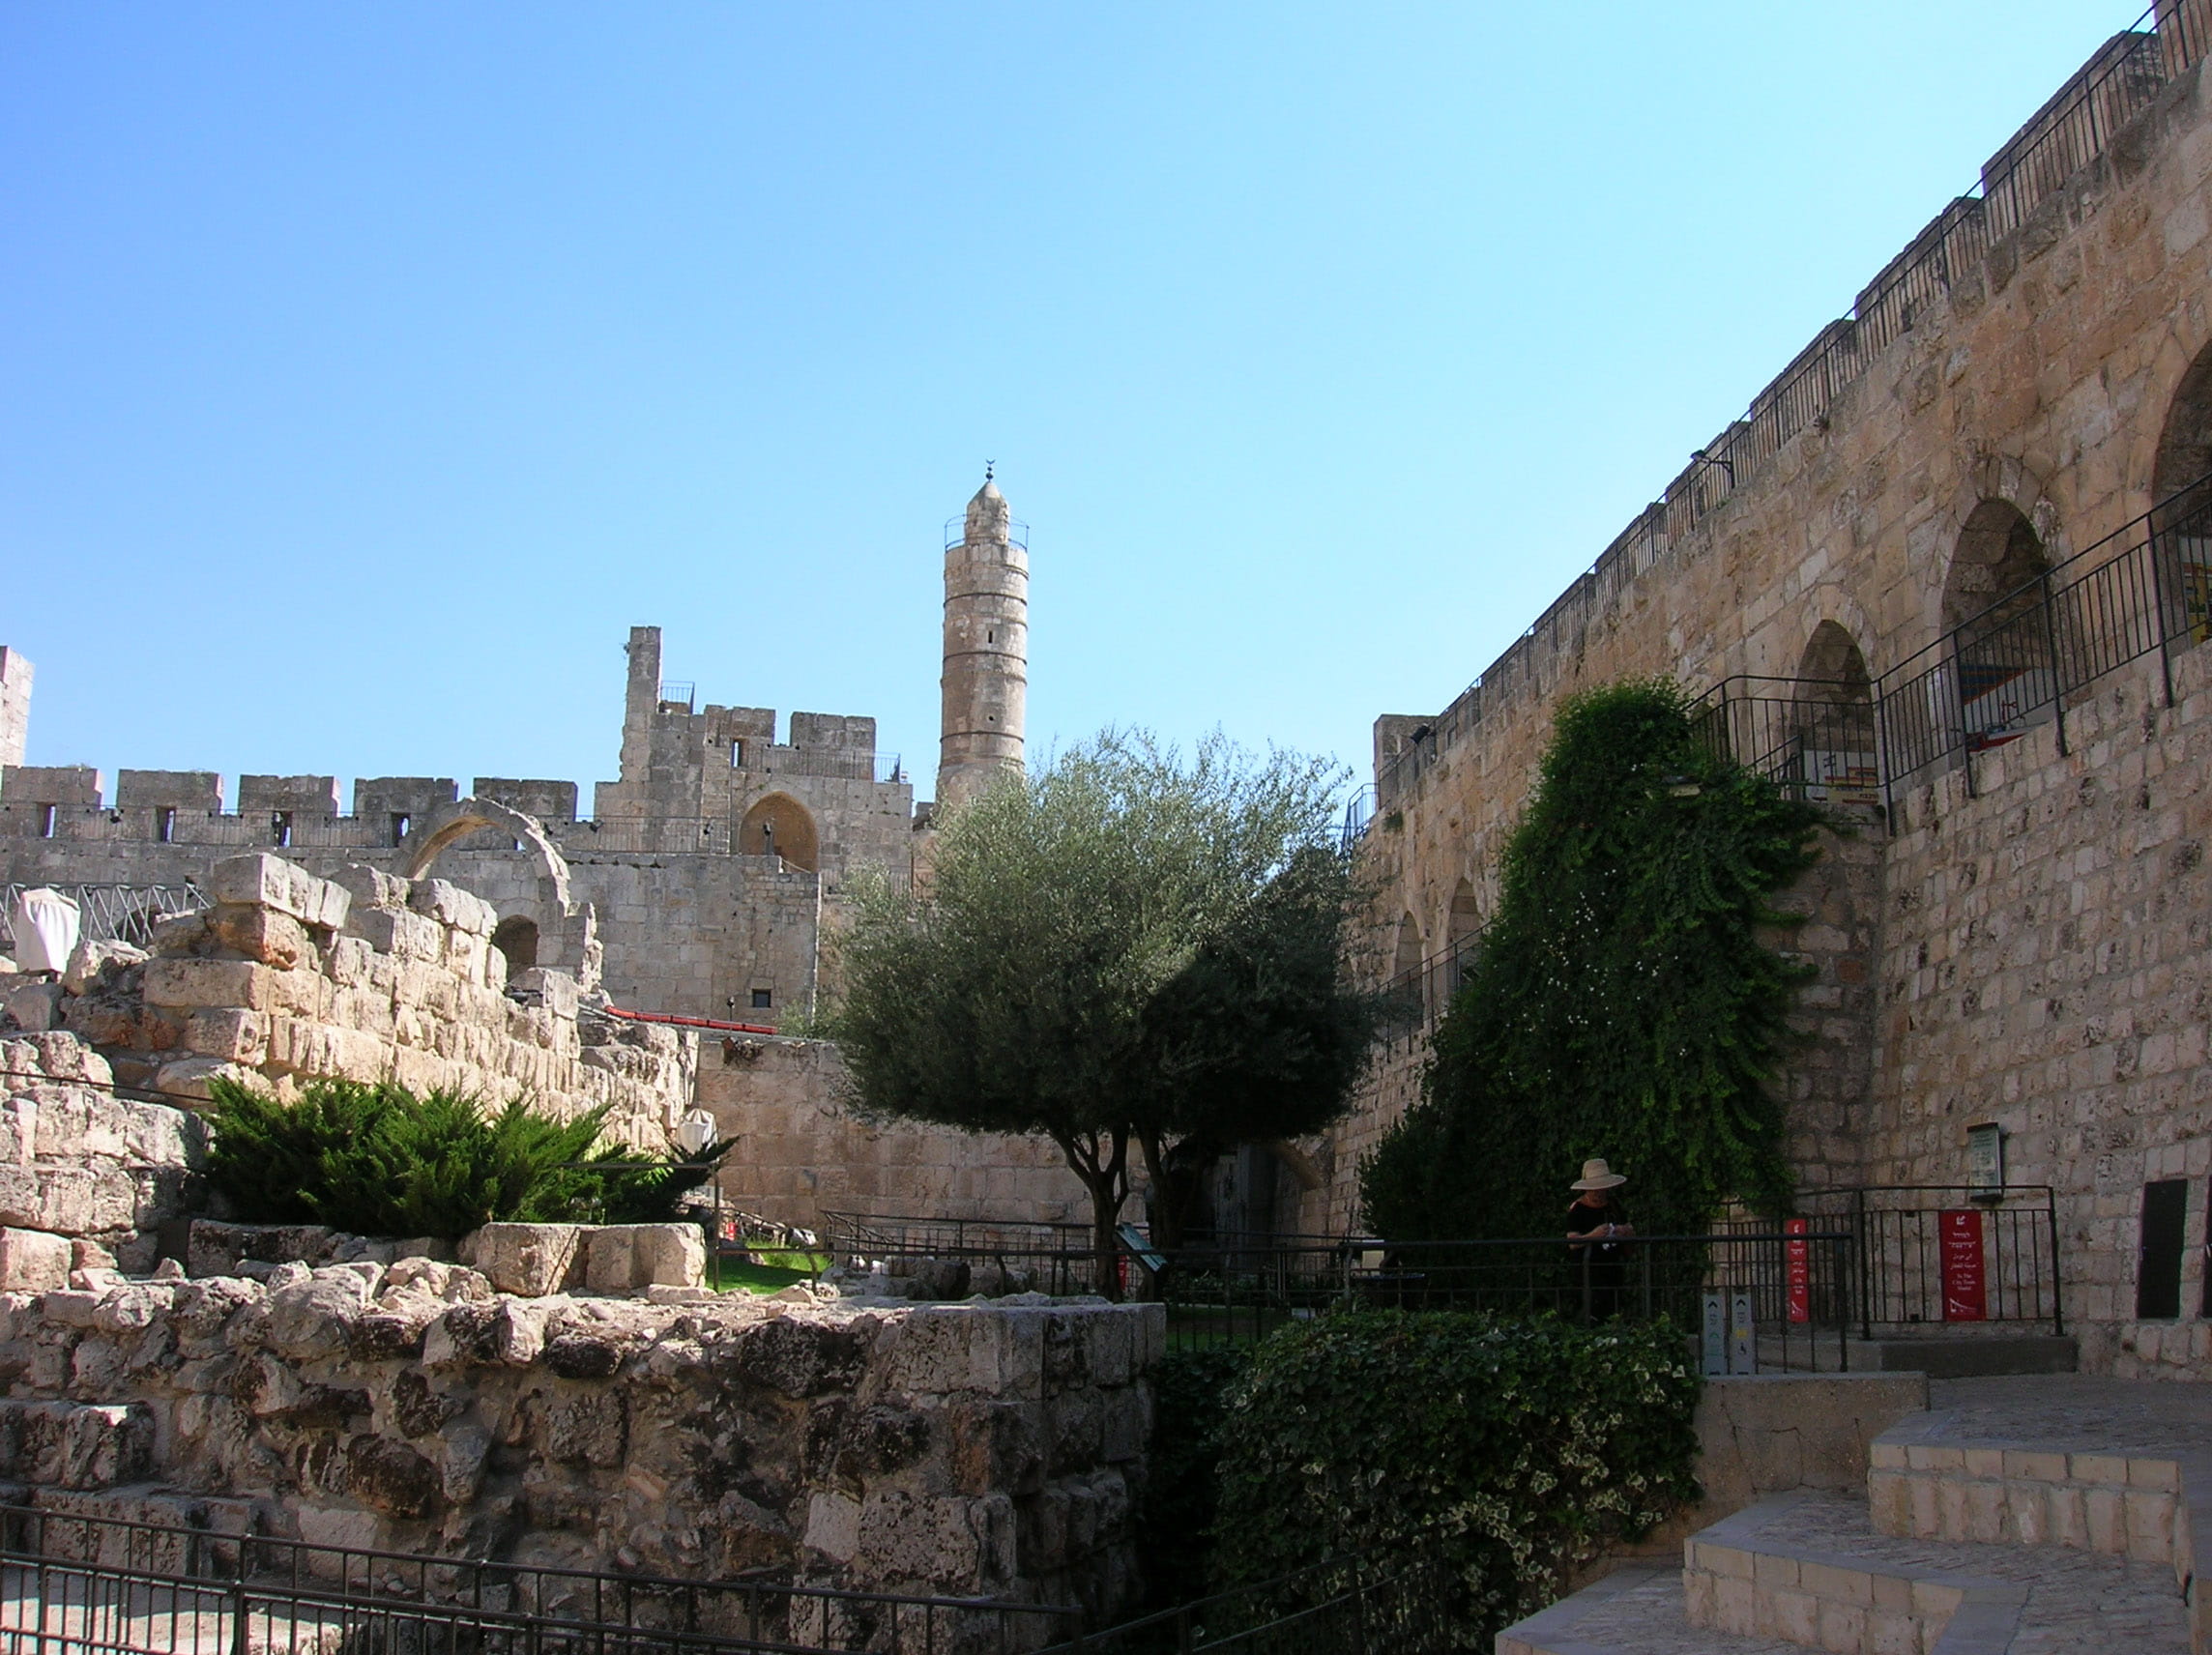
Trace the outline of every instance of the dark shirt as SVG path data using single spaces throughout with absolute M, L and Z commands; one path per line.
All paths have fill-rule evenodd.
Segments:
M 1610 1223 L 1618 1226 L 1628 1225 L 1631 1221 L 1624 1205 L 1617 1196 L 1614 1196 L 1603 1206 L 1580 1198 L 1570 1205 L 1566 1228 L 1569 1234 L 1584 1234 Z M 1618 1241 L 1601 1240 L 1597 1242 L 1597 1256 L 1602 1259 L 1617 1258 L 1622 1250 Z

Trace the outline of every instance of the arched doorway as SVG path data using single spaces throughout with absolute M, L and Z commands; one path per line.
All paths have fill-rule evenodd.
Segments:
M 809 871 L 818 871 L 819 851 L 817 831 L 809 812 L 788 794 L 773 793 L 755 802 L 742 818 L 739 837 L 740 854 L 779 857 L 786 864 Z
M 1464 977 L 1464 963 L 1470 956 L 1472 945 L 1482 927 L 1476 893 L 1471 883 L 1463 877 L 1457 884 L 1445 920 L 1444 943 L 1446 956 L 1442 991 L 1448 999 L 1456 996 Z
M 1807 798 L 1817 802 L 1872 805 L 1881 800 L 1871 678 L 1858 643 L 1841 624 L 1824 620 L 1813 631 L 1800 657 L 1793 694 L 1790 770 Z
M 2212 638 L 2212 347 L 2207 347 L 2190 365 L 2169 404 L 2154 465 L 2151 492 L 2159 509 L 2153 526 L 2161 541 L 2162 577 L 2172 629 L 2190 645 Z
M 523 915 L 511 915 L 501 918 L 491 935 L 491 943 L 507 959 L 509 981 L 520 973 L 537 965 L 540 931 L 535 920 Z
M 1393 979 L 1404 979 L 1418 972 L 1423 959 L 1422 941 L 1417 921 L 1409 911 L 1402 916 L 1397 928 L 1392 973 Z
M 2055 700 L 2051 646 L 2052 622 L 2040 577 L 2050 566 L 2042 537 L 2024 513 L 2008 500 L 1985 499 L 1976 506 L 1962 529 L 1942 594 L 1941 624 L 1952 641 L 1949 664 L 1957 679 L 1950 689 L 1966 749 L 1970 752 L 2004 744 L 2051 715 Z

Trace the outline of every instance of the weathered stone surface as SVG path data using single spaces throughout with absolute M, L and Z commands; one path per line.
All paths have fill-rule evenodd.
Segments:
M 121 941 L 80 938 L 72 951 L 61 977 L 61 986 L 68 995 L 83 996 L 105 972 L 144 962 L 149 956 L 145 950 Z
M 582 1284 L 587 1227 L 578 1225 L 496 1223 L 482 1227 L 462 1239 L 459 1250 L 461 1260 L 483 1273 L 498 1292 L 527 1296 L 544 1296 Z
M 300 1263 L 314 1265 L 334 1263 L 342 1239 L 340 1233 L 322 1226 L 241 1225 L 194 1218 L 188 1231 L 186 1265 L 189 1276 L 197 1278 L 236 1275 L 243 1262 L 253 1261 L 269 1263 Z
M 299 866 L 270 853 L 255 853 L 216 862 L 206 887 L 218 905 L 236 904 L 257 906 L 273 910 L 311 926 L 333 929 L 344 926 L 350 902 L 349 892 L 342 886 L 314 877 Z
M 67 1288 L 73 1264 L 70 1239 L 60 1234 L 14 1228 L 0 1229 L 0 1291 L 40 1292 Z
M 589 1292 L 616 1293 L 633 1292 L 656 1285 L 679 1288 L 697 1288 L 705 1282 L 705 1242 L 698 1225 L 655 1224 L 593 1227 L 583 1240 L 586 1252 L 585 1286 Z
M 446 880 L 433 878 L 415 882 L 408 898 L 409 905 L 416 913 L 428 916 L 441 925 L 477 936 L 488 936 L 497 924 L 497 913 L 480 897 Z
M 224 903 L 206 915 L 207 930 L 218 946 L 243 954 L 248 959 L 288 971 L 311 955 L 315 945 L 305 924 L 288 914 L 265 907 Z

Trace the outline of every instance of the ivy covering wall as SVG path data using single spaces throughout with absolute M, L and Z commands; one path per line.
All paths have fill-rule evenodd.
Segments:
M 1620 682 L 1570 700 L 1560 710 L 1535 792 L 1502 857 L 1500 903 L 1438 1030 L 1423 1096 L 1361 1166 L 1367 1226 L 1393 1240 L 1557 1234 L 1583 1160 L 1599 1155 L 1629 1176 L 1628 1209 L 1643 1234 L 1701 1234 L 1731 1196 L 1778 1213 L 1791 1199 L 1780 1107 L 1772 1092 L 1797 986 L 1808 973 L 1761 936 L 1786 919 L 1768 902 L 1811 864 L 1822 815 L 1703 740 L 1683 691 L 1668 680 Z

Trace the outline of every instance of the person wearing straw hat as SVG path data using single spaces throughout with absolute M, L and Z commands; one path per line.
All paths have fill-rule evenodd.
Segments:
M 1613 1171 L 1603 1157 L 1585 1161 L 1582 1176 L 1569 1186 L 1577 1195 L 1568 1211 L 1567 1238 L 1574 1263 L 1583 1268 L 1589 1290 L 1586 1302 L 1592 1317 L 1604 1318 L 1618 1314 L 1625 1278 L 1624 1240 L 1635 1233 L 1617 1190 L 1628 1181 L 1625 1176 Z

